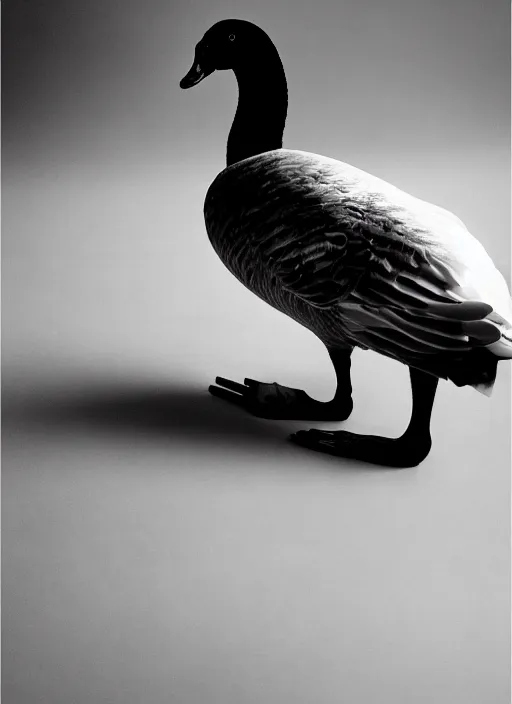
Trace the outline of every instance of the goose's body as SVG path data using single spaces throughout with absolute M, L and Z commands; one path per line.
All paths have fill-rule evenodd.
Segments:
M 229 270 L 256 295 L 314 332 L 329 347 L 352 345 L 376 351 L 459 384 L 493 385 L 496 355 L 512 357 L 512 308 L 507 286 L 484 249 L 457 217 L 445 210 L 418 199 L 373 176 L 347 164 L 314 154 L 281 149 L 254 156 L 225 169 L 212 183 L 205 199 L 205 217 L 208 234 L 215 250 Z
M 300 391 L 247 380 L 244 386 L 219 377 L 211 392 L 267 417 L 326 418 L 325 408 L 341 421 L 351 412 L 350 355 L 354 347 L 370 349 L 403 362 L 410 367 L 414 410 L 406 433 L 398 440 L 312 430 L 293 437 L 299 444 L 335 454 L 401 467 L 419 463 L 430 451 L 429 423 L 438 378 L 449 379 L 459 386 L 470 385 L 488 394 L 493 387 L 498 359 L 512 358 L 512 303 L 506 282 L 482 246 L 456 216 L 341 161 L 303 151 L 282 149 L 282 136 L 287 108 L 286 80 L 277 51 L 266 34 L 250 23 L 231 20 L 215 24 L 197 46 L 195 63 L 180 85 L 186 88 L 196 84 L 216 68 L 234 68 L 241 96 L 228 141 L 227 166 L 210 185 L 203 207 L 209 240 L 228 269 L 256 295 L 315 333 L 325 343 L 335 367 L 339 387 L 331 405 L 318 403 Z

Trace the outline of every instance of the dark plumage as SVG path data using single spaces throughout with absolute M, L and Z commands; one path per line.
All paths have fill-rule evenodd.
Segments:
M 229 19 L 212 27 L 197 47 L 195 64 L 182 82 L 183 88 L 196 83 L 214 67 L 233 68 L 239 83 L 239 104 L 228 142 L 227 168 L 218 175 L 208 190 L 203 211 L 210 241 L 227 268 L 256 295 L 314 332 L 326 344 L 336 369 L 339 387 L 333 403 L 322 405 L 341 420 L 351 412 L 350 353 L 354 347 L 368 348 L 409 365 L 416 407 L 408 430 L 401 439 L 365 438 L 344 433 L 318 435 L 319 430 L 297 436 L 296 440 L 316 449 L 402 467 L 422 460 L 430 448 L 429 421 L 438 377 L 491 393 L 498 359 L 512 356 L 512 304 L 506 283 L 483 248 L 456 216 L 441 208 L 418 199 L 350 165 L 323 156 L 280 148 L 287 107 L 286 83 L 280 59 L 268 36 L 252 24 Z M 252 382 L 242 386 L 222 379 L 212 392 L 240 403 L 259 415 L 270 417 L 325 417 L 320 404 L 301 392 Z M 421 453 L 410 450 L 412 436 Z

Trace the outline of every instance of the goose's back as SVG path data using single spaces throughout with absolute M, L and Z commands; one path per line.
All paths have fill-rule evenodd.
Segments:
M 481 244 L 471 236 L 460 219 L 445 209 L 421 200 L 382 180 L 350 165 L 330 158 L 295 150 L 279 149 L 249 158 L 222 171 L 208 188 L 204 208 L 206 226 L 212 244 L 224 262 L 241 274 L 267 252 L 278 251 L 292 242 L 302 245 L 314 244 L 327 233 L 340 232 L 349 240 L 347 250 L 343 253 L 345 266 L 354 265 L 371 250 L 384 257 L 386 250 L 414 255 L 418 261 L 434 257 L 455 270 L 460 267 L 459 256 L 463 249 L 465 267 L 485 259 L 492 263 Z

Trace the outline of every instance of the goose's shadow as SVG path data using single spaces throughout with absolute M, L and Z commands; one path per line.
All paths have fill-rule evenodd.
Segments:
M 254 417 L 243 410 L 211 396 L 206 389 L 182 386 L 142 387 L 137 388 L 132 385 L 110 387 L 85 385 L 72 391 L 38 391 L 20 401 L 6 404 L 4 415 L 5 427 L 37 427 L 41 430 L 58 433 L 71 430 L 129 437 L 154 436 L 171 441 L 188 441 L 198 443 L 251 446 L 261 448 L 262 444 L 281 445 L 298 424 L 263 420 Z
M 275 458 L 291 453 L 295 455 L 294 465 L 299 456 L 313 455 L 317 463 L 330 471 L 342 469 L 356 472 L 397 471 L 391 468 L 356 462 L 340 462 L 339 458 L 323 453 L 311 453 L 286 441 L 290 434 L 300 428 L 317 427 L 334 428 L 332 423 L 266 420 L 254 417 L 242 409 L 210 395 L 206 388 L 171 384 L 166 386 L 117 382 L 103 383 L 96 381 L 75 383 L 72 388 L 57 390 L 35 388 L 27 394 L 4 393 L 2 424 L 5 436 L 19 437 L 19 431 L 35 431 L 58 436 L 72 432 L 94 436 L 120 437 L 129 441 L 156 438 L 169 444 L 188 443 L 196 446 L 221 447 L 227 451 L 238 448 L 268 455 L 269 449 Z

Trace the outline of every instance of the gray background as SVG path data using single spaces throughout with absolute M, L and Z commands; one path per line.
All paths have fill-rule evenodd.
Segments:
M 215 74 L 197 88 L 183 93 L 177 84 L 192 63 L 194 45 L 213 22 L 231 16 L 253 20 L 268 30 L 279 49 L 289 78 L 290 106 L 284 145 L 329 155 L 360 167 L 459 214 L 509 278 L 509 104 L 509 3 L 474 0 L 414 2 L 409 0 L 184 2 L 119 0 L 19 2 L 4 7 L 4 113 L 3 278 L 4 321 L 3 606 L 4 704 L 313 704 L 507 704 L 509 700 L 509 564 L 510 366 L 501 364 L 493 399 L 442 382 L 433 416 L 434 451 L 418 469 L 392 472 L 311 453 L 284 441 L 289 432 L 309 424 L 265 422 L 246 416 L 208 396 L 206 388 L 217 373 L 236 378 L 247 376 L 302 387 L 324 401 L 333 394 L 334 375 L 321 344 L 306 331 L 257 300 L 224 270 L 206 239 L 202 217 L 203 193 L 224 162 L 225 142 L 236 103 L 236 84 L 230 72 Z M 407 369 L 369 352 L 354 353 L 354 412 L 346 428 L 398 436 L 411 413 Z

